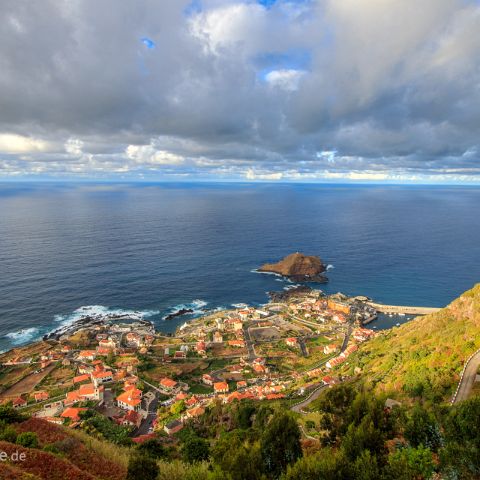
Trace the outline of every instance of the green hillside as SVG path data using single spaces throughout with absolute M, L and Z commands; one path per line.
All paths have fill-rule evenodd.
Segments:
M 83 413 L 77 429 L 54 425 L 38 418 L 29 418 L 7 405 L 0 406 L 0 450 L 7 458 L 0 462 L 1 480 L 244 480 L 316 480 L 320 479 L 387 480 L 480 479 L 480 396 L 450 406 L 446 403 L 455 387 L 465 360 L 480 346 L 480 284 L 435 314 L 418 318 L 401 327 L 393 329 L 362 345 L 359 351 L 351 355 L 341 371 L 349 376 L 340 384 L 326 390 L 301 413 L 292 413 L 288 402 L 245 401 L 229 403 L 213 402 L 200 417 L 186 422 L 183 429 L 171 437 L 161 432 L 143 443 L 135 444 L 129 439 L 110 443 L 104 433 L 91 427 L 90 416 Z M 401 398 L 401 405 L 385 403 L 389 396 Z M 24 454 L 24 460 L 13 459 L 13 454 Z
M 399 396 L 412 397 L 421 397 L 427 400 L 438 401 L 448 399 L 455 389 L 465 360 L 480 347 L 480 284 L 478 284 L 439 312 L 415 319 L 397 328 L 393 328 L 370 342 L 363 345 L 350 365 L 359 366 L 362 370 L 361 377 L 375 383 L 377 391 L 394 392 Z

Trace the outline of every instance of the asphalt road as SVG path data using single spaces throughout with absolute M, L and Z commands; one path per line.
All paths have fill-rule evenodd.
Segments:
M 462 380 L 460 386 L 458 393 L 453 403 L 457 403 L 466 400 L 469 396 L 471 390 L 473 386 L 478 369 L 480 365 L 480 352 L 477 352 L 470 361 L 467 366 Z
M 154 392 L 155 396 L 148 406 L 148 413 L 146 418 L 142 422 L 140 426 L 133 434 L 134 437 L 147 434 L 149 433 L 149 430 L 153 423 L 156 417 L 156 413 L 159 399 L 158 398 L 158 392 Z
M 323 391 L 324 389 L 328 388 L 328 385 L 321 385 L 315 389 L 305 400 L 298 404 L 291 407 L 291 410 L 300 413 L 303 408 L 318 398 Z

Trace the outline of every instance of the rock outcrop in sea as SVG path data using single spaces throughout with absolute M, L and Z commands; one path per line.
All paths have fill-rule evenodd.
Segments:
M 283 259 L 276 263 L 269 264 L 265 264 L 258 269 L 259 272 L 270 273 L 275 273 L 283 276 L 294 282 L 311 282 L 324 283 L 328 281 L 327 277 L 322 273 L 326 271 L 326 266 L 318 256 L 308 256 L 298 252 L 296 252 L 287 256 Z

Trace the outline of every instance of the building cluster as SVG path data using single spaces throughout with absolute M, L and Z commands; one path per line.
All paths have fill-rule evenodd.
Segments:
M 329 321 L 333 321 L 339 323 L 346 323 L 350 314 L 350 305 L 342 300 L 335 299 L 331 297 L 327 298 L 321 298 L 317 299 L 313 297 L 308 297 L 297 303 L 290 303 L 288 306 L 289 311 L 295 315 L 303 317 L 306 320 L 312 320 L 323 323 Z
M 305 339 L 293 328 L 285 327 L 287 316 L 302 317 L 307 325 L 312 321 L 321 322 L 352 323 L 361 311 L 361 302 L 354 302 L 341 295 L 326 297 L 320 294 L 310 294 L 286 303 L 277 315 L 272 315 L 273 308 L 259 309 L 245 306 L 182 328 L 181 343 L 171 342 L 167 345 L 156 345 L 164 355 L 151 357 L 162 362 L 180 361 L 190 356 L 210 357 L 214 356 L 239 357 L 222 368 L 202 375 L 197 381 L 212 388 L 207 394 L 188 394 L 190 387 L 180 376 L 176 379 L 165 376 L 158 383 L 158 387 L 149 386 L 169 397 L 164 406 L 183 401 L 185 408 L 181 414 L 168 414 L 171 421 L 164 422 L 163 429 L 168 434 L 176 433 L 189 421 L 193 421 L 203 415 L 211 402 L 220 401 L 225 404 L 245 400 L 275 400 L 284 398 L 293 380 L 309 378 L 314 386 L 320 380 L 328 386 L 339 381 L 328 372 L 344 362 L 358 349 L 358 344 L 376 335 L 373 331 L 357 325 L 351 335 L 352 341 L 344 350 L 335 342 L 316 349 L 331 357 L 324 366 L 311 369 L 304 373 L 293 372 L 282 376 L 271 373 L 262 349 L 256 352 L 251 326 L 277 329 L 287 332 L 274 338 L 284 341 L 290 349 L 306 352 Z M 58 361 L 75 369 L 75 376 L 67 393 L 58 398 L 49 399 L 49 393 L 44 389 L 32 392 L 30 401 L 44 406 L 37 414 L 54 423 L 68 422 L 71 426 L 78 425 L 83 411 L 94 406 L 119 425 L 139 427 L 148 414 L 150 402 L 157 393 L 144 388 L 137 375 L 137 365 L 155 341 L 154 329 L 142 324 L 113 324 L 90 327 L 88 348 L 75 351 L 69 343 L 64 343 L 35 357 L 9 359 L 10 364 L 38 362 L 41 370 Z M 27 406 L 27 399 L 20 397 L 13 402 L 15 407 Z M 328 325 L 328 328 L 346 331 L 343 327 Z M 267 338 L 258 336 L 262 343 Z M 148 384 L 148 375 L 143 383 Z

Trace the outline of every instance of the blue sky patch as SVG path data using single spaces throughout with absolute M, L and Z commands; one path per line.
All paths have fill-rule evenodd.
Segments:
M 202 11 L 202 5 L 201 0 L 191 0 L 191 2 L 185 7 L 183 11 L 184 15 L 188 17 L 199 13 Z
M 269 8 L 275 4 L 277 0 L 258 0 L 258 3 L 262 5 L 267 8 Z
M 253 60 L 253 62 L 258 71 L 258 77 L 264 79 L 269 72 L 276 70 L 308 70 L 311 63 L 311 52 L 307 49 L 300 48 L 296 49 L 292 49 L 284 52 L 267 52 L 256 56 Z
M 141 42 L 149 49 L 154 49 L 155 47 L 156 46 L 154 41 L 147 37 L 143 37 L 142 39 L 141 37 Z

